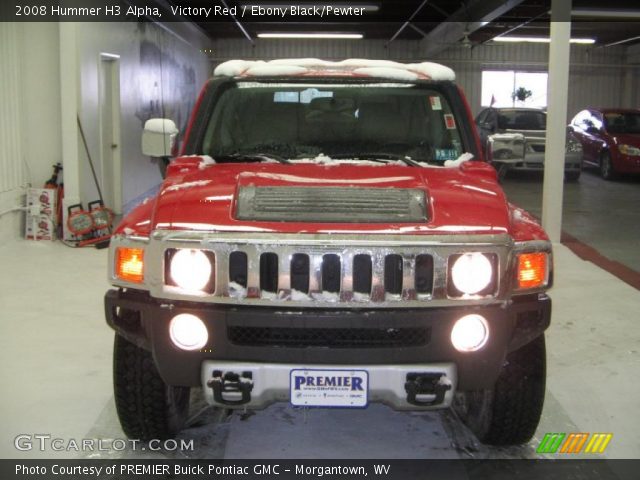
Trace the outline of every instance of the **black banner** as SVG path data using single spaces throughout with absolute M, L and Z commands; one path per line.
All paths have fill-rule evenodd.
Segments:
M 151 479 L 179 479 L 183 478 L 215 480 L 249 479 L 309 480 L 321 478 L 336 479 L 353 479 L 376 478 L 387 480 L 511 480 L 636 480 L 640 469 L 640 460 L 397 460 L 236 460 L 226 459 L 222 460 L 111 460 L 0 460 L 0 476 L 2 480 L 31 478 L 40 480 L 85 479 Z
M 171 22 L 193 21 L 216 23 L 240 21 L 244 23 L 262 22 L 331 23 L 359 23 L 374 22 L 405 23 L 411 15 L 412 22 L 440 23 L 445 21 L 472 22 L 481 21 L 491 8 L 490 1 L 485 6 L 477 2 L 475 8 L 464 11 L 463 16 L 458 9 L 460 2 L 452 2 L 447 11 L 437 5 L 421 7 L 422 1 L 404 2 L 400 5 L 393 0 L 365 0 L 313 1 L 305 0 L 284 2 L 240 0 L 211 1 L 199 0 L 174 0 L 170 2 L 150 0 L 3 0 L 0 4 L 0 21 L 19 22 L 23 21 L 38 22 L 54 21 L 77 22 L 108 21 Z M 539 19 L 548 22 L 549 7 L 540 4 L 540 11 L 547 17 Z M 590 21 L 598 21 L 591 16 Z

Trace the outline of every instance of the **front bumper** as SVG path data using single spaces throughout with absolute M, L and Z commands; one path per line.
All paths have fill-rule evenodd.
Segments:
M 529 295 L 504 304 L 477 306 L 407 309 L 318 309 L 249 307 L 170 301 L 152 298 L 147 292 L 131 290 L 109 290 L 104 298 L 107 323 L 129 341 L 152 352 L 160 374 L 168 385 L 201 386 L 202 364 L 208 361 L 271 364 L 311 365 L 394 366 L 451 363 L 455 365 L 458 389 L 469 390 L 489 387 L 495 382 L 507 353 L 527 343 L 542 333 L 549 325 L 552 301 L 544 294 Z M 209 331 L 209 343 L 200 351 L 183 351 L 174 346 L 169 337 L 169 321 L 179 313 L 191 313 L 203 319 Z M 461 353 L 454 349 L 450 339 L 452 326 L 461 316 L 476 312 L 486 319 L 490 334 L 488 344 L 477 352 Z
M 290 373 L 295 370 L 300 370 L 300 365 L 294 364 L 238 362 L 207 360 L 202 364 L 202 383 L 206 401 L 210 404 L 224 404 L 229 407 L 260 409 L 276 402 L 290 402 Z M 413 364 L 397 366 L 383 365 L 360 365 L 356 368 L 367 372 L 368 381 L 367 396 L 368 402 L 383 403 L 397 410 L 424 410 L 445 408 L 451 405 L 456 388 L 456 366 L 452 363 L 441 363 L 437 364 Z M 228 373 L 244 375 L 251 381 L 250 399 L 244 404 L 238 391 L 223 393 L 212 388 L 212 379 L 219 378 Z M 445 386 L 440 394 L 431 393 L 418 395 L 408 400 L 407 378 L 418 373 L 441 378 L 440 383 Z M 330 371 L 345 372 L 354 369 L 354 365 L 330 365 Z M 304 365 L 308 373 L 329 368 L 325 365 Z
M 509 170 L 516 171 L 544 171 L 544 162 L 545 152 L 527 152 L 523 158 L 517 159 L 511 159 L 503 160 L 495 159 L 493 163 L 505 163 L 509 165 Z M 582 169 L 582 154 L 577 152 L 568 152 L 565 156 L 565 163 L 564 172 L 580 172 Z

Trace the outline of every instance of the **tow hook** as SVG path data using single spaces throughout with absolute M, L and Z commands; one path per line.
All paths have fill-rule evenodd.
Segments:
M 443 403 L 446 392 L 452 389 L 451 383 L 446 377 L 445 373 L 422 373 L 412 372 L 407 374 L 405 385 L 405 390 L 407 393 L 407 402 L 413 405 L 420 406 L 433 406 Z
M 229 405 L 242 405 L 250 402 L 251 398 L 251 392 L 253 388 L 252 372 L 243 372 L 240 374 L 232 372 L 223 372 L 219 370 L 215 370 L 207 384 L 213 391 L 214 400 L 220 404 Z

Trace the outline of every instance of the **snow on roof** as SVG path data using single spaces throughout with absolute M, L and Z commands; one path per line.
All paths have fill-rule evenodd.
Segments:
M 406 64 L 387 60 L 350 59 L 337 62 L 326 61 L 312 58 L 305 58 L 301 59 L 283 59 L 267 61 L 260 61 L 230 60 L 219 65 L 214 71 L 214 76 L 240 77 L 281 76 L 294 76 L 315 75 L 325 73 L 329 75 L 349 75 L 409 81 L 421 79 L 444 80 L 455 81 L 455 74 L 452 69 L 436 63 L 428 62 Z

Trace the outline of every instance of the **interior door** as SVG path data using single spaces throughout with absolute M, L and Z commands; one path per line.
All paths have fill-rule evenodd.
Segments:
M 100 139 L 101 144 L 100 153 L 100 182 L 105 205 L 110 208 L 117 214 L 122 214 L 122 175 L 120 137 L 120 120 L 121 116 L 120 97 L 119 62 L 119 56 L 107 54 L 101 54 L 100 61 L 99 93 L 100 97 Z

